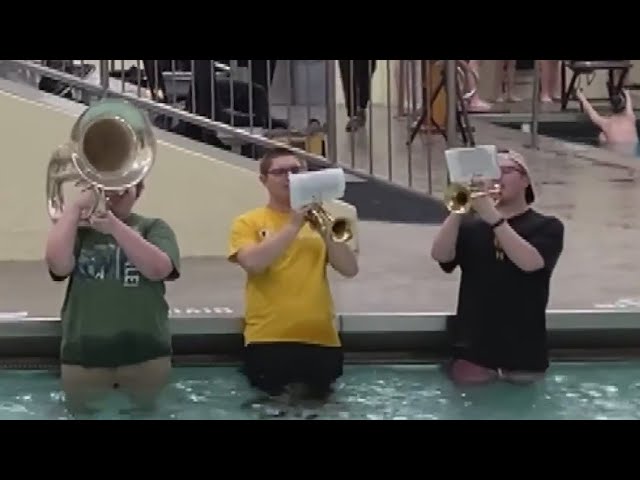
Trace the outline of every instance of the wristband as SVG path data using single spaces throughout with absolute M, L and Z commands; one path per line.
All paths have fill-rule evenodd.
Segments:
M 504 223 L 505 223 L 506 219 L 503 217 L 498 220 L 498 221 L 491 225 L 491 228 L 494 229 L 498 227 Z

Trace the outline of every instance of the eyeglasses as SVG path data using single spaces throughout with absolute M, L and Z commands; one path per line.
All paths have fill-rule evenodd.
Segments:
M 507 174 L 515 172 L 517 172 L 524 175 L 525 173 L 523 169 L 519 167 L 515 166 L 501 166 L 500 169 L 502 174 Z
M 297 166 L 295 167 L 287 167 L 275 168 L 268 171 L 269 174 L 280 176 L 290 174 L 288 173 L 296 174 L 300 173 L 301 169 L 302 168 Z

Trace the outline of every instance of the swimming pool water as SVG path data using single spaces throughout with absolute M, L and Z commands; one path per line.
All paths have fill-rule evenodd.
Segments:
M 345 375 L 336 385 L 336 392 L 331 402 L 321 407 L 312 405 L 290 406 L 265 402 L 252 390 L 234 367 L 200 367 L 175 369 L 172 381 L 155 412 L 146 414 L 132 413 L 124 400 L 115 396 L 107 401 L 100 413 L 83 418 L 106 419 L 302 419 L 311 418 L 340 420 L 345 419 L 592 419 L 640 419 L 640 361 L 639 362 L 554 364 L 545 380 L 535 385 L 519 386 L 502 383 L 476 387 L 457 387 L 446 380 L 436 366 L 416 365 L 351 365 L 346 367 Z M 57 375 L 43 371 L 3 371 L 0 380 L 0 420 L 15 419 L 74 419 L 63 406 Z

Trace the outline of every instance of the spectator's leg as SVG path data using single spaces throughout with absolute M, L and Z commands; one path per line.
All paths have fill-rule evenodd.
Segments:
M 559 60 L 540 60 L 540 67 L 541 82 L 540 89 L 540 101 L 544 103 L 548 103 L 552 102 L 554 98 L 560 98 L 560 78 Z
M 487 102 L 482 99 L 479 94 L 477 87 L 479 86 L 472 75 L 468 75 L 468 80 L 467 91 L 476 90 L 476 93 L 468 100 L 469 104 L 469 111 L 481 112 L 490 110 L 492 106 Z M 478 60 L 469 60 L 468 65 L 469 67 L 476 75 L 479 79 L 480 61 Z
M 355 60 L 353 76 L 354 80 L 357 111 L 355 112 L 357 125 L 353 125 L 359 128 L 366 124 L 366 110 L 371 100 L 371 83 L 377 64 L 376 60 Z
M 192 76 L 193 76 L 195 87 L 195 100 L 193 97 L 194 89 L 192 84 L 187 102 L 187 110 L 198 115 L 215 120 L 218 116 L 212 111 L 211 80 L 211 60 L 194 60 Z M 229 148 L 220 141 L 215 131 L 203 128 L 187 122 L 184 126 L 183 134 L 189 137 L 221 148 Z M 216 104 L 216 110 L 218 109 Z
M 171 71 L 171 60 L 143 60 L 143 66 L 145 71 L 145 75 L 147 79 L 147 84 L 152 96 L 153 101 L 166 102 L 166 90 L 162 73 L 165 71 Z
M 355 61 L 357 77 L 358 106 L 360 110 L 366 110 L 371 99 L 371 87 L 372 79 L 376 69 L 377 64 L 376 60 Z
M 355 95 L 355 84 L 352 89 L 352 84 L 354 76 L 352 70 L 352 64 L 355 68 L 355 61 L 347 60 L 338 60 L 341 77 L 347 114 L 349 118 L 353 117 L 355 108 L 354 107 L 354 100 L 352 97 L 352 92 L 353 90 Z
M 516 96 L 514 92 L 516 83 L 516 60 L 507 60 L 506 67 L 506 96 L 509 101 L 513 102 L 517 102 L 521 101 L 521 98 Z

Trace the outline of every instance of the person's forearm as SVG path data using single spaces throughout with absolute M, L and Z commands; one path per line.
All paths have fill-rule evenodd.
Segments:
M 584 111 L 593 123 L 600 126 L 603 120 L 602 118 L 585 97 L 582 95 L 578 97 L 584 110 Z
M 75 242 L 80 215 L 80 210 L 71 206 L 64 210 L 63 214 L 59 220 L 52 225 L 47 240 L 45 252 L 45 259 L 50 271 L 56 275 L 62 277 L 69 275 L 75 266 L 74 251 Z
M 448 217 L 443 224 L 437 234 L 433 242 L 431 250 L 431 255 L 434 260 L 438 262 L 444 263 L 452 261 L 455 257 L 457 240 L 462 217 L 461 215 L 452 213 Z
M 248 270 L 253 273 L 261 273 L 271 265 L 276 259 L 282 255 L 291 244 L 296 237 L 300 228 L 292 224 L 288 224 L 278 232 L 268 237 L 261 243 L 248 248 L 240 252 L 238 256 L 239 262 Z
M 356 276 L 359 270 L 357 258 L 355 254 L 348 244 L 344 243 L 336 243 L 330 240 L 326 241 L 327 249 L 328 261 L 333 268 L 345 277 L 352 278 Z
M 536 248 L 519 236 L 507 222 L 503 222 L 502 224 L 494 229 L 497 238 L 503 251 L 515 265 L 525 272 L 532 272 L 540 269 L 544 267 L 544 260 Z
M 113 227 L 112 235 L 129 260 L 143 276 L 153 281 L 162 280 L 168 277 L 173 269 L 173 265 L 168 255 L 156 246 L 146 240 L 136 231 L 118 219 L 116 219 Z

